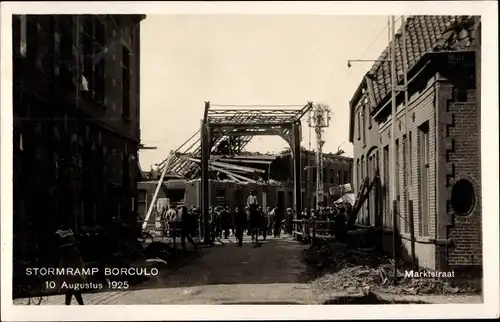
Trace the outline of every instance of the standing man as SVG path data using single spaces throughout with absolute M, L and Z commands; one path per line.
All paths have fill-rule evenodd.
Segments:
M 255 237 L 255 246 L 259 246 L 258 239 L 259 229 L 260 223 L 258 209 L 258 202 L 257 198 L 254 194 L 254 193 L 253 189 L 250 193 L 249 197 L 247 199 L 247 205 L 249 208 L 250 216 L 250 226 L 252 238 L 253 240 Z
M 193 230 L 194 226 L 193 224 L 193 220 L 194 216 L 191 215 L 186 206 L 182 206 L 180 209 L 179 213 L 181 228 L 181 243 L 184 255 L 186 252 L 186 242 L 185 244 L 186 237 L 190 243 L 194 246 L 196 252 L 198 247 L 197 245 L 192 238 Z
M 271 235 L 273 230 L 274 220 L 275 218 L 274 213 L 274 209 L 272 209 L 268 205 L 266 213 L 267 215 L 267 224 L 266 231 L 267 229 L 267 234 Z
M 220 214 L 221 220 L 221 224 L 222 234 L 225 240 L 229 238 L 231 219 L 230 221 L 230 215 L 228 207 L 222 209 Z
M 247 217 L 242 208 L 236 207 L 235 212 L 235 218 L 234 222 L 235 226 L 235 236 L 238 242 L 238 246 L 242 248 L 243 237 L 243 233 L 244 229 L 247 225 Z
M 346 210 L 344 206 L 341 206 L 335 219 L 334 225 L 334 229 L 335 239 L 341 242 L 344 242 L 347 234 L 346 219 Z
M 218 239 L 222 238 L 222 222 L 221 218 L 222 210 L 218 205 L 214 213 L 215 219 L 214 217 L 215 225 L 215 235 Z
M 258 200 L 254 193 L 255 193 L 253 189 L 252 192 L 251 190 L 247 199 L 247 206 L 251 207 L 252 206 L 257 207 L 258 205 Z
M 291 208 L 287 208 L 286 211 L 285 223 L 284 228 L 287 232 L 291 230 L 293 231 L 293 226 L 294 214 L 292 209 Z M 291 224 L 291 228 L 290 226 Z
M 247 219 L 246 222 L 247 237 L 248 236 L 252 236 L 253 239 L 251 224 L 250 223 L 250 207 L 248 206 L 246 206 L 244 211 Z
M 274 229 L 274 237 L 277 238 L 281 236 L 281 227 L 284 215 L 282 209 L 280 209 L 279 205 L 276 205 L 274 209 L 275 222 Z
M 177 218 L 177 210 L 176 210 L 174 205 L 170 205 L 170 207 L 168 211 L 167 210 L 165 214 L 164 221 L 165 237 L 169 236 L 168 235 L 168 231 L 171 230 L 172 230 L 172 233 L 176 233 L 172 229 L 173 229 L 175 225 L 171 225 L 170 222 L 175 221 Z
M 263 237 L 263 240 L 266 240 L 267 234 L 267 216 L 264 212 L 261 206 L 258 207 L 259 220 L 260 224 L 259 225 L 259 230 Z
M 59 263 L 57 267 L 65 269 L 71 268 L 81 270 L 85 267 L 81 254 L 77 246 L 77 241 L 72 230 L 69 227 L 69 225 L 61 225 L 61 229 L 57 230 L 55 234 L 58 247 Z M 73 284 L 86 283 L 86 277 L 82 274 L 66 274 L 58 276 L 58 282 L 57 286 L 59 290 L 64 292 L 65 296 L 65 305 L 70 305 L 74 295 L 79 305 L 84 305 L 82 294 L 81 290 L 76 289 L 72 287 L 63 287 L 64 283 L 69 285 Z

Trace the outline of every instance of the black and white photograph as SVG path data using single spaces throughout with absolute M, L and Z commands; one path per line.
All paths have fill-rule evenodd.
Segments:
M 495 1 L 389 2 L 137 2 L 40 3 L 2 3 L 1 169 L 2 313 L 6 320 L 47 320 L 55 317 L 82 320 L 117 319 L 281 319 L 499 317 L 498 145 L 498 7 Z

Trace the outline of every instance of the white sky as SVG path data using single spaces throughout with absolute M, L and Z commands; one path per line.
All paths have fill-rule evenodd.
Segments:
M 147 145 L 157 146 L 158 150 L 144 150 L 140 152 L 140 161 L 143 168 L 148 170 L 150 165 L 161 161 L 199 129 L 205 101 L 209 101 L 213 104 L 281 104 L 304 105 L 309 101 L 328 104 L 332 111 L 332 120 L 329 128 L 325 130 L 324 152 L 335 152 L 341 143 L 348 156 L 352 156 L 352 147 L 348 140 L 349 118 L 349 101 L 364 75 L 373 63 L 356 63 L 349 69 L 346 62 L 350 59 L 377 59 L 388 43 L 387 16 L 247 15 L 149 15 L 141 24 L 141 126 L 142 142 Z M 264 152 L 281 150 L 287 145 L 281 138 L 272 136 L 254 137 L 247 150 Z M 309 147 L 309 130 L 304 123 L 302 146 Z M 313 131 L 312 148 L 316 144 Z

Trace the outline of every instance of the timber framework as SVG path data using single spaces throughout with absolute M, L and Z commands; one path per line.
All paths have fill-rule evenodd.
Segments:
M 161 173 L 167 172 L 181 176 L 188 179 L 201 178 L 201 208 L 204 218 L 205 232 L 209 232 L 208 222 L 209 206 L 209 171 L 222 171 L 235 180 L 243 178 L 229 170 L 217 160 L 221 155 L 230 156 L 241 154 L 244 148 L 254 136 L 273 135 L 281 137 L 290 145 L 294 161 L 294 202 L 296 214 L 302 210 L 301 200 L 301 160 L 300 156 L 301 150 L 300 146 L 301 140 L 301 118 L 312 109 L 313 103 L 309 102 L 305 105 L 211 105 L 210 102 L 205 102 L 205 107 L 199 130 L 175 151 L 171 153 L 170 157 L 159 164 Z M 204 236 L 204 240 L 209 240 L 208 236 Z

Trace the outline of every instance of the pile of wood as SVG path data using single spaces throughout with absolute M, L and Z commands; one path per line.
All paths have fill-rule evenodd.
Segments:
M 405 277 L 405 270 L 412 269 L 398 262 L 397 283 L 394 283 L 394 262 L 390 258 L 370 252 L 351 249 L 340 243 L 325 244 L 310 247 L 304 251 L 304 260 L 310 265 L 323 270 L 322 276 L 312 281 L 314 291 L 322 292 L 326 291 L 333 292 L 343 291 L 349 293 L 361 293 L 366 294 L 374 290 L 392 293 L 413 295 L 424 294 L 447 294 L 470 293 L 477 291 L 469 287 L 452 286 L 452 280 L 447 278 L 417 278 Z
M 383 263 L 387 263 L 390 259 L 371 252 L 367 252 L 359 250 L 351 249 L 349 247 L 342 243 L 337 242 L 329 243 L 325 241 L 318 240 L 319 244 L 312 245 L 304 251 L 304 260 L 309 264 L 320 268 L 324 268 L 331 272 L 339 270 L 345 267 L 362 266 L 368 266 L 372 267 L 377 266 Z

